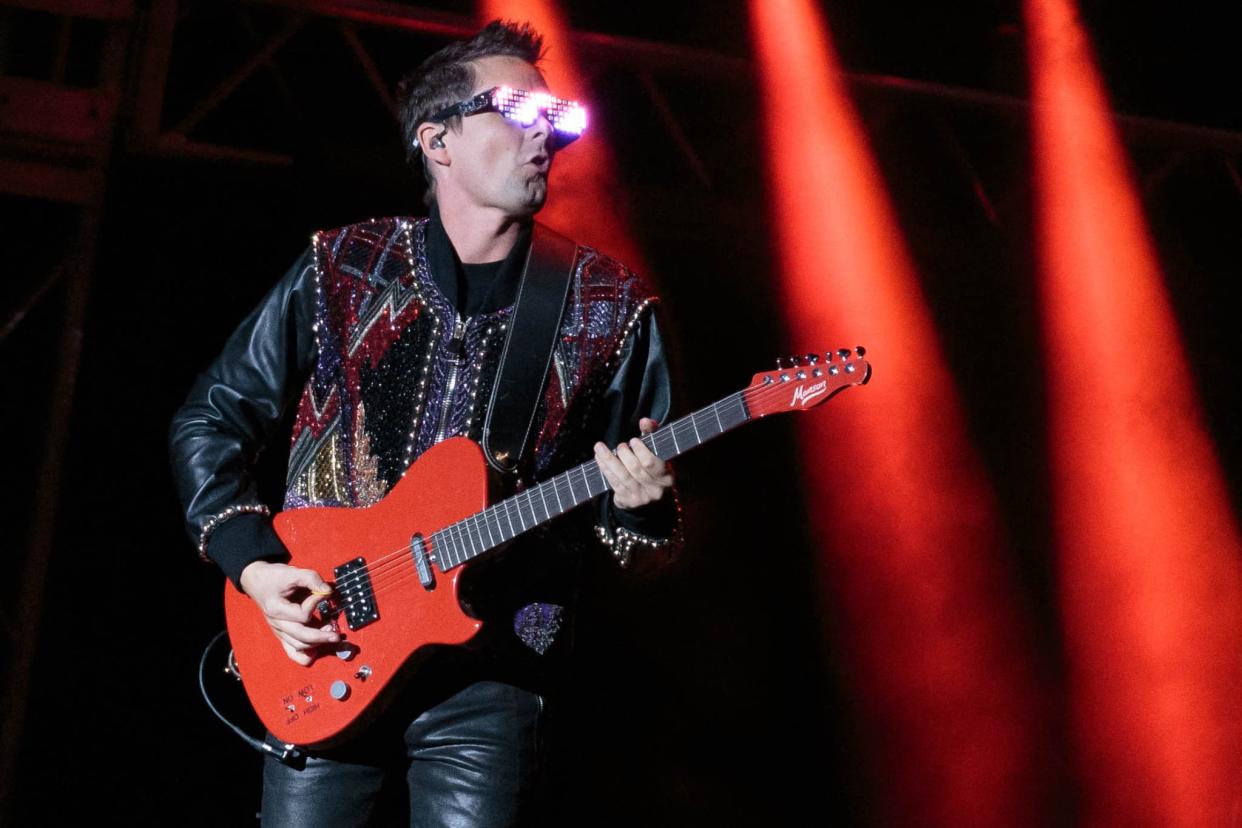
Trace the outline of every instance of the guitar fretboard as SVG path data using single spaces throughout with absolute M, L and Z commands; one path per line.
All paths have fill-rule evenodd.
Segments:
M 439 568 L 445 572 L 463 564 L 607 491 L 609 487 L 595 460 L 590 460 L 434 533 L 431 539 Z M 669 460 L 746 422 L 750 416 L 740 391 L 642 437 L 643 443 L 663 460 Z

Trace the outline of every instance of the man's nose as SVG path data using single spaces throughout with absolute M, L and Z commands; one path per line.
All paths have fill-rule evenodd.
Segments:
M 537 112 L 537 116 L 532 126 L 542 132 L 549 133 L 552 131 L 552 126 L 546 109 L 540 108 Z
M 545 110 L 542 109 L 537 112 L 537 117 L 527 129 L 528 135 L 533 139 L 543 137 L 545 141 L 551 137 L 554 131 L 550 121 Z

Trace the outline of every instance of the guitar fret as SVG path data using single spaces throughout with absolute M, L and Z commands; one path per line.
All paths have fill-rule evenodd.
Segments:
M 514 505 L 522 532 L 526 531 L 528 527 L 533 527 L 537 522 L 532 504 L 532 500 L 530 491 L 524 491 L 513 499 Z M 523 500 L 525 501 L 526 509 L 523 509 Z M 526 512 L 529 512 L 529 521 Z
M 509 522 L 509 505 L 497 505 L 494 510 L 495 514 L 495 521 L 498 535 L 503 543 L 516 535 L 512 530 L 511 522 L 508 531 L 506 529 L 506 522 Z
M 509 524 L 510 532 L 510 537 L 515 537 L 519 532 L 514 527 L 512 521 L 512 516 L 507 506 L 505 508 L 505 515 Z M 507 504 L 507 501 L 503 502 Z
M 460 535 L 454 536 L 453 527 L 451 527 L 448 535 L 449 543 L 449 552 L 452 558 L 454 566 L 459 565 L 465 561 L 467 557 L 465 550 L 461 544 Z
M 740 394 L 735 394 L 729 399 L 736 407 L 736 422 L 730 422 L 730 428 L 739 425 L 747 420 L 749 416 L 742 397 Z
M 446 565 L 448 558 L 448 551 L 442 540 L 441 534 L 443 530 L 432 533 L 430 537 L 432 555 L 436 561 L 440 562 L 442 568 Z
M 449 566 L 455 566 L 458 562 L 455 555 L 451 538 L 451 526 L 446 529 L 436 533 L 433 537 L 433 550 L 437 550 L 437 556 L 440 560 L 442 570 Z
M 448 528 L 445 531 L 445 535 L 448 540 L 448 549 L 445 553 L 446 560 L 452 560 L 451 566 L 456 566 L 462 562 L 462 553 L 461 546 L 458 546 L 457 540 L 453 534 L 453 529 L 458 524 L 448 524 Z
M 455 564 L 459 565 L 467 559 L 466 551 L 462 543 L 460 523 L 455 523 L 449 526 L 450 536 L 453 540 L 452 544 L 456 554 L 456 559 Z
M 485 519 L 485 525 L 487 529 L 490 543 L 489 546 L 495 546 L 504 541 L 504 537 L 502 529 L 498 519 L 498 513 L 493 509 L 489 510 Z M 492 532 L 494 526 L 495 532 Z
M 658 438 L 663 439 L 664 443 L 664 447 L 661 447 L 657 438 L 656 457 L 663 459 L 667 459 L 673 456 L 672 448 L 669 450 L 668 443 L 672 441 L 672 436 L 668 432 L 667 428 L 661 428 Z
M 497 542 L 496 541 L 492 534 L 491 527 L 487 512 L 486 511 L 482 513 L 481 519 L 484 529 L 487 533 L 488 539 L 488 548 L 495 546 Z
M 587 492 L 588 497 L 583 499 L 585 500 L 595 496 L 598 492 L 594 491 L 592 487 L 593 478 L 589 474 L 588 465 L 581 466 L 583 479 Z M 602 476 L 597 465 L 594 469 L 595 475 L 598 478 L 601 485 L 600 492 L 607 490 L 607 485 Z
M 472 555 L 478 554 L 483 551 L 483 546 L 481 534 L 477 533 L 477 525 L 471 525 L 478 519 L 473 516 L 465 521 L 465 527 L 467 536 L 471 543 Z
M 523 511 L 522 499 L 527 496 L 525 492 L 518 494 L 511 498 L 512 504 L 512 508 L 510 512 L 510 522 L 512 513 L 515 512 L 518 518 L 518 527 L 520 527 L 515 533 L 515 535 L 525 531 L 527 527 L 527 523 Z
M 535 491 L 539 492 L 540 497 L 545 513 L 545 519 L 550 519 L 551 515 L 548 509 L 546 498 L 543 491 L 544 487 L 541 483 L 539 486 L 535 487 Z
M 452 566 L 459 566 L 461 562 L 466 560 L 466 552 L 462 549 L 460 541 L 453 537 L 453 529 L 450 525 L 446 538 L 448 542 L 448 547 L 447 556 L 452 562 Z

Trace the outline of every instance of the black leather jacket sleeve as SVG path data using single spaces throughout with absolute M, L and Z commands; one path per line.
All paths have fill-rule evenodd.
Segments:
M 184 512 L 187 532 L 201 550 L 203 529 L 210 519 L 233 507 L 259 504 L 253 469 L 257 456 L 272 435 L 288 405 L 296 399 L 313 365 L 316 349 L 313 330 L 316 290 L 313 251 L 307 250 L 228 339 L 221 353 L 196 380 L 170 427 L 170 450 L 173 478 Z M 218 564 L 235 586 L 244 567 L 257 560 L 287 561 L 288 555 L 264 514 L 242 512 L 218 524 L 207 539 L 206 555 Z
M 662 425 L 667 424 L 671 405 L 671 385 L 669 368 L 663 340 L 653 310 L 648 310 L 631 333 L 620 364 L 601 400 L 605 425 L 600 439 L 611 448 L 639 434 L 639 420 L 644 417 L 655 419 Z M 677 528 L 678 514 L 674 495 L 671 491 L 661 500 L 636 510 L 625 510 L 614 505 L 611 490 L 601 500 L 600 525 L 610 534 L 619 526 L 637 534 L 656 539 L 667 539 L 673 537 Z

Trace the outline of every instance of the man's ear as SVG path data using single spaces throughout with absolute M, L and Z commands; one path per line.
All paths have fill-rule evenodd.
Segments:
M 417 129 L 416 134 L 421 150 L 427 158 L 436 163 L 444 165 L 450 164 L 450 155 L 444 139 L 448 132 L 442 123 L 424 122 Z

